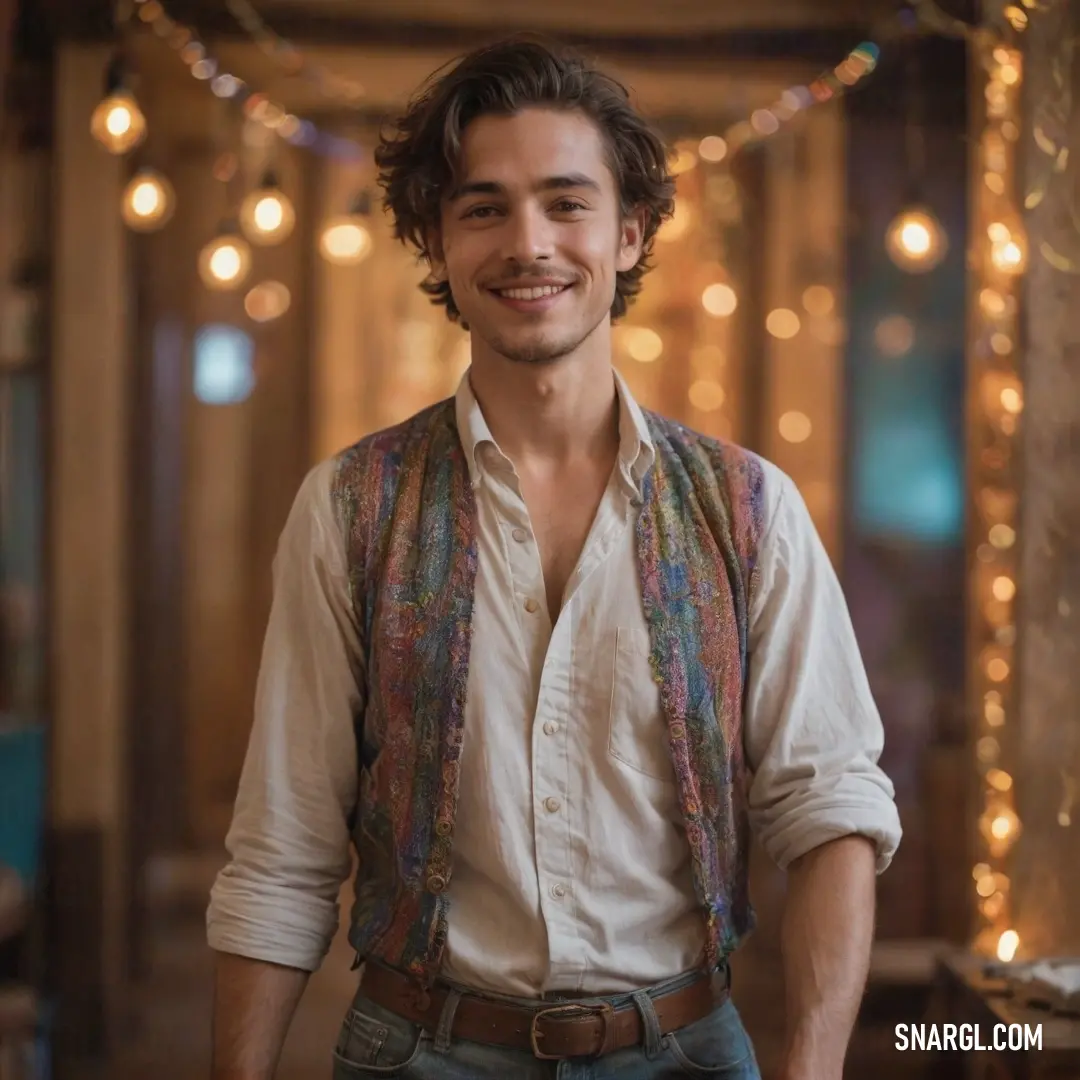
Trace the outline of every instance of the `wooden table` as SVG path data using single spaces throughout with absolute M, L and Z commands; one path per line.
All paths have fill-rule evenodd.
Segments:
M 990 1043 L 996 1025 L 1042 1025 L 1042 1047 L 1024 1050 L 941 1053 L 940 1066 L 933 1075 L 944 1080 L 1080 1080 L 1080 1017 L 1056 1015 L 1045 1009 L 1025 1006 L 1012 997 L 1005 980 L 986 977 L 984 960 L 963 951 L 942 955 L 937 968 L 934 1002 L 927 1023 L 978 1024 L 982 1043 Z

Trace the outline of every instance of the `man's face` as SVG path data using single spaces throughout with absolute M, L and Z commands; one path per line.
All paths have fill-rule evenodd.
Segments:
M 616 181 L 608 166 L 602 136 L 594 124 L 580 112 L 532 108 L 511 116 L 482 116 L 468 126 L 462 140 L 459 184 L 442 202 L 439 244 L 442 259 L 432 265 L 446 276 L 456 304 L 473 335 L 473 350 L 485 347 L 510 360 L 525 363 L 549 363 L 574 352 L 600 325 L 607 326 L 616 286 L 616 271 L 630 270 L 641 256 L 641 216 L 623 221 Z

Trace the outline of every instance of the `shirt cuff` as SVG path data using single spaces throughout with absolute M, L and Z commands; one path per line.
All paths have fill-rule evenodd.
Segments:
M 891 863 L 902 837 L 902 828 L 895 802 L 871 781 L 861 777 L 851 777 L 849 783 L 829 792 L 811 792 L 777 814 L 759 815 L 758 828 L 761 841 L 768 855 L 784 870 L 798 858 L 822 844 L 851 835 L 862 835 L 874 844 L 876 855 L 876 874 L 882 874 Z
M 213 887 L 206 918 L 208 944 L 216 951 L 311 972 L 317 971 L 328 952 L 338 926 L 339 910 L 337 901 L 324 901 L 285 887 L 251 882 L 231 875 L 228 867 L 219 876 Z

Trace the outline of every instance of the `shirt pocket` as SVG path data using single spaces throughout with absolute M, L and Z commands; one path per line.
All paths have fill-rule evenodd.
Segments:
M 608 752 L 615 760 L 644 776 L 674 784 L 676 779 L 667 743 L 667 727 L 661 703 L 659 688 L 653 679 L 650 663 L 651 646 L 648 630 L 619 627 L 616 631 L 612 688 L 609 710 Z

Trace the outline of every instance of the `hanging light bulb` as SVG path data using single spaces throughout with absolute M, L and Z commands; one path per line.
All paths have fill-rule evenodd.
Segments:
M 197 262 L 200 276 L 207 287 L 219 291 L 231 290 L 241 285 L 249 273 L 251 264 L 251 250 L 246 241 L 240 236 L 231 222 L 226 222 L 216 236 L 202 248 Z
M 127 71 L 123 58 L 118 55 L 111 61 L 106 74 L 105 96 L 92 113 L 90 124 L 91 135 L 109 152 L 118 155 L 123 155 L 141 143 L 145 137 L 147 128 L 146 120 L 127 84 Z
M 130 228 L 139 232 L 152 232 L 163 227 L 171 217 L 175 206 L 174 190 L 168 180 L 154 169 L 144 167 L 136 173 L 125 188 L 122 198 L 121 211 L 123 219 Z
M 267 170 L 258 186 L 245 197 L 240 210 L 240 222 L 245 234 L 252 242 L 261 246 L 270 246 L 281 242 L 289 236 L 295 224 L 295 212 L 291 202 L 281 190 L 275 175 L 271 170 Z
M 900 269 L 910 273 L 924 273 L 939 265 L 947 252 L 948 244 L 944 230 L 932 212 L 924 206 L 910 206 L 897 215 L 889 225 L 886 235 L 886 246 L 889 256 Z
M 372 250 L 373 242 L 368 223 L 371 211 L 371 196 L 363 191 L 354 201 L 348 213 L 329 219 L 321 233 L 319 245 L 322 256 L 330 263 L 344 266 L 357 265 L 365 260 Z

